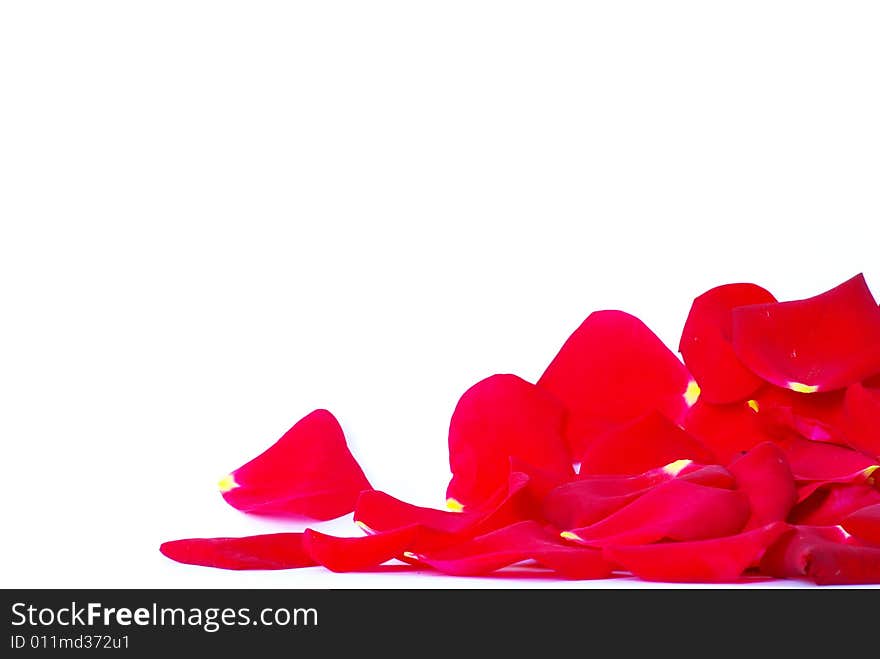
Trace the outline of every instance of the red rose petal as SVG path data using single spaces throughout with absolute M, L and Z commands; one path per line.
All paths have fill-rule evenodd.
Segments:
M 522 520 L 528 513 L 523 506 L 529 480 L 525 474 L 515 472 L 510 475 L 508 484 L 500 488 L 481 506 L 461 512 L 453 512 L 418 506 L 399 500 L 381 491 L 364 491 L 355 506 L 354 521 L 368 533 L 383 532 L 415 525 L 436 532 L 472 536 Z
M 847 443 L 841 431 L 834 427 L 817 420 L 797 415 L 792 408 L 780 406 L 771 408 L 761 414 L 761 419 L 765 423 L 769 433 L 775 436 L 787 436 L 790 431 L 794 431 L 802 437 L 812 441 L 832 443 L 845 446 Z
M 576 481 L 587 481 L 590 492 L 603 496 L 612 496 L 644 490 L 676 478 L 708 486 L 732 489 L 737 483 L 730 472 L 720 465 L 704 465 L 687 459 L 683 459 L 633 476 L 619 475 L 603 475 L 581 474 L 576 477 Z
M 737 356 L 750 370 L 773 384 L 805 393 L 843 388 L 880 372 L 880 310 L 861 274 L 842 284 L 813 298 L 788 302 L 749 305 L 733 309 L 732 343 Z
M 825 425 L 836 427 L 842 425 L 845 390 L 837 390 L 824 392 L 802 393 L 768 384 L 754 395 L 760 404 L 762 412 L 775 407 L 789 407 L 795 415 L 820 422 Z
M 750 515 L 748 499 L 743 492 L 703 486 L 676 479 L 658 486 L 606 518 L 592 525 L 567 531 L 563 537 L 592 546 L 646 544 L 665 539 L 684 541 L 699 540 L 736 534 L 743 528 Z
M 877 465 L 875 460 L 857 451 L 848 448 L 826 443 L 814 442 L 796 437 L 791 437 L 778 443 L 785 453 L 796 481 L 803 482 L 815 481 L 824 483 L 833 482 L 848 482 L 868 477 Z
M 688 459 L 704 464 L 712 464 L 715 460 L 713 454 L 697 440 L 658 412 L 652 412 L 628 423 L 608 430 L 591 443 L 581 457 L 580 474 L 601 474 L 634 475 L 669 464 L 677 460 Z
M 803 394 L 766 384 L 747 401 L 725 405 L 716 405 L 700 400 L 690 409 L 683 423 L 685 429 L 715 453 L 717 459 L 725 464 L 765 441 L 788 438 L 793 432 L 813 441 L 842 442 L 840 428 L 842 424 L 843 402 L 842 392 Z
M 475 538 L 460 545 L 419 557 L 420 561 L 444 573 L 459 576 L 485 575 L 502 568 L 530 559 L 534 560 L 568 578 L 575 579 L 596 579 L 610 576 L 611 569 L 599 550 L 576 546 L 561 541 L 544 530 L 541 525 L 533 521 L 524 521 Z
M 880 503 L 880 493 L 870 485 L 862 484 L 833 484 L 823 486 L 795 507 L 789 518 L 790 523 L 804 525 L 829 526 L 840 525 L 848 515 L 865 507 Z
M 880 549 L 855 545 L 829 539 L 828 534 L 812 527 L 798 527 L 783 536 L 765 552 L 760 565 L 762 573 L 777 577 L 808 577 L 819 585 L 880 583 Z
M 528 478 L 527 490 L 535 503 L 540 507 L 540 503 L 550 491 L 562 484 L 572 479 L 574 475 L 570 473 L 563 477 L 556 473 L 537 468 L 519 459 L 512 457 L 510 463 L 510 469 L 511 473 L 519 472 L 525 474 Z
M 418 526 L 409 526 L 382 533 L 357 537 L 340 537 L 324 534 L 312 529 L 306 529 L 303 536 L 303 547 L 315 562 L 335 572 L 351 572 L 369 570 L 403 554 L 417 545 Z
M 676 479 L 710 487 L 729 489 L 735 489 L 737 485 L 736 479 L 730 471 L 720 465 L 699 465 L 695 463 L 689 463 L 679 474 Z
M 458 533 L 475 523 L 480 516 L 472 512 L 454 512 L 418 506 L 399 500 L 381 490 L 364 491 L 355 506 L 354 521 L 367 532 L 384 532 L 417 524 L 433 530 L 449 533 Z
M 874 465 L 865 469 L 850 473 L 834 478 L 823 480 L 806 481 L 798 484 L 797 490 L 799 503 L 805 500 L 818 490 L 833 485 L 845 485 L 849 484 L 874 486 L 876 482 L 875 475 L 880 466 Z
M 242 537 L 196 538 L 176 540 L 163 543 L 160 547 L 161 554 L 180 563 L 234 570 L 275 570 L 315 566 L 315 562 L 304 548 L 302 533 L 277 533 Z
M 785 438 L 791 430 L 810 441 L 819 441 L 847 445 L 843 436 L 844 390 L 806 394 L 768 385 L 754 396 L 760 410 L 759 418 L 768 432 L 775 437 Z
M 713 452 L 719 462 L 726 464 L 763 442 L 774 438 L 768 433 L 758 418 L 758 404 L 755 400 L 725 405 L 716 405 L 699 400 L 688 412 L 683 424 L 688 433 L 697 439 L 709 450 Z
M 841 522 L 841 526 L 848 532 L 859 539 L 873 545 L 880 546 L 880 504 L 876 504 L 864 507 L 851 513 Z
M 750 283 L 740 283 L 719 286 L 708 291 L 695 299 L 685 324 L 678 349 L 688 369 L 700 386 L 702 398 L 715 405 L 742 401 L 762 386 L 763 381 L 743 365 L 734 352 L 731 342 L 732 309 L 745 305 L 777 302 L 771 293 L 760 287 Z
M 656 409 L 674 421 L 678 421 L 695 398 L 697 392 L 685 367 L 676 357 L 642 321 L 621 311 L 599 311 L 590 315 L 569 338 L 538 381 L 538 385 L 558 397 L 569 409 L 567 436 L 572 455 L 581 455 L 594 439 L 611 428 L 628 422 Z
M 844 404 L 844 417 L 843 426 L 845 436 L 850 445 L 880 459 L 880 377 L 861 383 L 856 383 L 847 388 Z
M 785 454 L 777 445 L 771 442 L 765 442 L 752 449 L 745 455 L 730 464 L 729 469 L 736 479 L 739 489 L 748 497 L 751 513 L 745 529 L 762 527 L 773 522 L 785 520 L 797 500 L 797 493 L 794 479 Z
M 739 579 L 745 570 L 760 559 L 766 549 L 789 528 L 785 523 L 776 522 L 735 535 L 692 542 L 664 542 L 647 545 L 604 547 L 603 557 L 643 579 L 655 581 L 690 582 L 730 582 Z
M 447 490 L 447 497 L 466 507 L 481 503 L 507 481 L 511 456 L 534 466 L 562 476 L 573 475 L 572 462 L 564 438 L 566 411 L 564 405 L 551 394 L 513 375 L 494 375 L 474 385 L 461 397 L 452 416 L 449 432 L 449 460 L 453 476 Z
M 261 454 L 223 479 L 220 484 L 223 497 L 232 507 L 246 512 L 262 514 L 304 516 L 321 520 L 332 519 L 351 512 L 361 491 L 372 489 L 360 467 L 348 449 L 343 432 L 334 416 L 326 410 L 316 410 L 299 421 L 274 444 Z
M 732 488 L 736 485 L 733 476 L 724 468 L 716 465 L 702 466 L 683 460 L 634 476 L 579 476 L 578 480 L 563 484 L 551 491 L 543 501 L 542 514 L 547 521 L 561 529 L 568 529 L 587 526 L 595 523 L 630 503 L 657 485 L 675 478 L 708 486 Z
M 647 489 L 624 494 L 612 495 L 598 495 L 593 493 L 585 492 L 581 482 L 574 482 L 561 487 L 549 494 L 543 505 L 542 514 L 545 520 L 559 529 L 572 529 L 591 525 L 607 517 L 630 503 L 645 493 Z

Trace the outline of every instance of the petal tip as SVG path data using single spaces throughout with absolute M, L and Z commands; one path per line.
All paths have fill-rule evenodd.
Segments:
M 582 542 L 582 539 L 576 534 L 572 532 L 568 531 L 564 531 L 560 533 L 560 537 L 567 540 L 577 542 Z
M 797 382 L 791 381 L 787 383 L 787 387 L 792 390 L 796 392 L 801 393 L 808 394 L 817 392 L 819 388 L 817 385 L 809 385 Z
M 226 493 L 240 486 L 236 481 L 233 474 L 227 474 L 220 479 L 217 484 L 218 489 L 222 493 Z
M 697 402 L 701 393 L 701 389 L 699 385 L 695 380 L 691 379 L 688 383 L 687 387 L 683 395 L 684 400 L 689 409 L 691 407 Z
M 662 467 L 662 471 L 667 474 L 674 477 L 676 476 L 687 467 L 692 464 L 693 461 L 689 459 L 679 459 Z
M 455 498 L 448 498 L 446 501 L 446 505 L 447 509 L 453 512 L 463 512 L 465 506 Z

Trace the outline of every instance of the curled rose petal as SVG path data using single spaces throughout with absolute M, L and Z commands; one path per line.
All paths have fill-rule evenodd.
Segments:
M 754 398 L 760 410 L 759 417 L 767 432 L 778 438 L 785 438 L 791 430 L 808 440 L 847 445 L 843 434 L 844 390 L 839 390 L 806 394 L 769 385 L 755 394 Z
M 870 544 L 880 546 L 880 504 L 874 504 L 857 510 L 851 513 L 841 522 L 841 526 L 848 532 L 859 539 Z
M 802 502 L 813 495 L 817 490 L 834 485 L 867 485 L 873 487 L 876 485 L 876 475 L 880 466 L 876 465 L 872 465 L 862 470 L 842 475 L 836 478 L 821 480 L 808 481 L 799 483 L 797 488 L 798 498 L 798 503 Z
M 564 437 L 566 411 L 564 405 L 551 394 L 514 375 L 494 375 L 472 386 L 459 400 L 452 417 L 449 430 L 449 455 L 452 477 L 447 490 L 447 497 L 466 507 L 481 503 L 507 481 L 511 457 L 561 476 L 573 476 L 572 462 Z
M 562 486 L 551 492 L 543 503 L 542 515 L 546 521 L 560 529 L 578 528 L 596 523 L 630 503 L 646 492 L 647 489 L 635 491 L 626 494 L 608 495 L 596 494 L 583 487 L 586 483 L 580 482 L 574 482 Z
M 767 409 L 761 416 L 762 421 L 766 424 L 769 432 L 777 436 L 786 436 L 792 430 L 804 438 L 813 441 L 832 443 L 845 446 L 847 443 L 842 434 L 837 428 L 824 423 L 818 420 L 801 416 L 795 413 L 792 408 L 780 406 Z
M 803 482 L 848 482 L 869 477 L 877 466 L 875 460 L 855 450 L 831 444 L 814 442 L 796 437 L 790 437 L 777 443 L 785 453 L 796 481 Z
M 679 346 L 679 350 L 687 367 L 701 388 L 701 397 L 712 404 L 722 404 L 743 401 L 763 385 L 763 381 L 739 361 L 731 345 L 732 321 L 732 309 L 745 305 L 777 302 L 771 293 L 756 285 L 748 283 L 735 283 L 716 287 L 697 297 L 694 301 L 684 327 Z
M 545 520 L 561 529 L 577 528 L 593 524 L 630 503 L 653 487 L 676 478 L 708 486 L 731 488 L 736 484 L 732 475 L 725 468 L 715 465 L 703 466 L 695 464 L 688 460 L 680 460 L 635 476 L 580 476 L 577 480 L 563 484 L 549 492 L 542 505 L 542 514 Z
M 682 470 L 677 477 L 677 479 L 705 486 L 728 489 L 735 489 L 737 485 L 736 477 L 726 468 L 719 465 L 698 465 L 695 463 L 691 463 Z
M 700 400 L 690 409 L 683 424 L 686 430 L 714 452 L 719 461 L 726 464 L 762 442 L 787 438 L 794 433 L 812 441 L 841 442 L 839 428 L 841 424 L 843 404 L 842 392 L 803 394 L 766 384 L 747 401 L 725 405 L 716 405 Z
M 558 474 L 542 469 L 537 468 L 519 459 L 512 457 L 510 463 L 510 470 L 512 474 L 517 472 L 525 474 L 528 478 L 527 490 L 535 506 L 539 508 L 540 504 L 550 491 L 562 484 L 571 480 L 574 476 L 568 473 L 564 478 Z
M 576 546 L 561 541 L 543 529 L 536 521 L 524 521 L 497 530 L 444 550 L 418 556 L 419 561 L 447 574 L 462 576 L 485 575 L 505 567 L 531 559 L 567 578 L 574 579 L 596 579 L 611 576 L 611 569 L 599 550 Z
M 785 520 L 797 500 L 796 485 L 784 452 L 773 442 L 763 442 L 729 465 L 729 469 L 736 479 L 739 489 L 748 497 L 751 513 L 745 529 L 762 527 L 770 523 Z
M 850 445 L 880 459 L 880 377 L 875 377 L 863 383 L 856 383 L 847 388 L 844 404 L 844 419 L 843 424 L 845 436 Z
M 392 559 L 403 556 L 404 552 L 413 549 L 417 544 L 418 526 L 409 526 L 386 532 L 358 537 L 340 537 L 324 534 L 308 528 L 303 535 L 303 547 L 315 562 L 335 572 L 347 572 L 364 571 L 378 566 Z
M 609 429 L 628 422 L 656 409 L 674 421 L 678 421 L 697 397 L 698 390 L 683 364 L 676 357 L 639 319 L 620 311 L 598 311 L 590 315 L 567 340 L 538 381 L 539 386 L 555 395 L 569 408 L 569 415 L 566 433 L 572 455 L 581 455 L 595 438 Z
M 659 413 L 655 411 L 623 425 L 612 428 L 599 436 L 588 446 L 581 458 L 580 474 L 601 474 L 634 475 L 683 459 L 688 459 L 704 464 L 711 464 L 715 460 L 713 454 L 684 430 Z
M 803 525 L 830 526 L 841 524 L 848 515 L 865 507 L 880 503 L 880 493 L 872 486 L 865 484 L 831 484 L 821 487 L 794 508 L 789 518 L 790 523 Z
M 595 524 L 563 532 L 563 538 L 597 547 L 617 545 L 646 544 L 665 539 L 684 541 L 699 540 L 736 534 L 743 528 L 750 514 L 748 499 L 742 492 L 699 485 L 676 479 L 655 487 L 621 509 Z
M 775 522 L 736 535 L 691 542 L 667 542 L 645 545 L 604 547 L 603 554 L 605 558 L 644 580 L 680 582 L 729 582 L 737 580 L 748 567 L 760 560 L 765 550 L 789 528 L 785 523 Z
M 589 492 L 604 496 L 613 496 L 646 490 L 652 487 L 676 478 L 708 486 L 731 489 L 735 487 L 736 481 L 730 472 L 720 465 L 703 465 L 688 459 L 683 459 L 633 476 L 619 475 L 603 475 L 579 474 L 575 480 L 585 482 Z
M 880 310 L 861 274 L 830 290 L 811 298 L 789 302 L 757 304 L 739 307 L 733 310 L 732 343 L 737 356 L 748 368 L 769 382 L 804 394 L 843 388 L 880 372 Z
M 683 425 L 688 432 L 710 450 L 722 464 L 726 464 L 761 443 L 774 438 L 766 431 L 758 416 L 760 407 L 755 399 L 749 401 L 720 405 L 716 405 L 700 400 L 689 410 Z
M 454 512 L 418 506 L 399 500 L 381 490 L 364 491 L 355 506 L 354 519 L 355 523 L 368 533 L 384 532 L 416 524 L 445 533 L 457 533 L 476 523 L 479 516 L 471 512 Z
M 760 565 L 762 573 L 772 576 L 784 578 L 807 577 L 819 585 L 880 583 L 880 548 L 865 547 L 846 542 L 842 536 L 839 540 L 830 539 L 829 534 L 813 527 L 801 526 L 787 532 L 765 552 Z
M 397 499 L 381 491 L 364 491 L 358 501 L 354 513 L 354 522 L 368 533 L 384 532 L 414 525 L 439 533 L 471 536 L 489 531 L 521 520 L 530 514 L 531 499 L 528 495 L 529 478 L 524 474 L 515 471 L 510 476 L 507 484 L 498 489 L 491 497 L 480 506 L 461 512 L 453 512 L 418 506 Z
M 159 549 L 165 556 L 180 563 L 234 570 L 275 570 L 315 566 L 315 562 L 304 548 L 302 533 L 276 533 L 243 537 L 196 538 L 169 541 L 162 544 Z
M 300 420 L 274 444 L 261 454 L 221 480 L 220 487 L 224 499 L 235 508 L 249 513 L 304 516 L 320 520 L 332 519 L 351 512 L 361 491 L 372 489 L 360 467 L 348 449 L 343 432 L 334 416 L 326 410 L 318 409 Z

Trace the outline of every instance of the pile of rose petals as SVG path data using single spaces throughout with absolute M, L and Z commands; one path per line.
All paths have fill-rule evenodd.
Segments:
M 351 513 L 365 536 L 336 537 L 312 530 L 237 538 L 184 539 L 163 543 L 161 552 L 179 562 L 230 569 L 279 569 L 321 565 L 338 572 L 372 570 L 391 559 L 452 575 L 485 575 L 522 562 L 551 576 L 582 580 L 631 575 L 650 581 L 731 582 L 759 577 L 807 578 L 819 584 L 880 583 L 880 490 L 874 473 L 880 461 L 880 311 L 861 274 L 824 293 L 805 300 L 778 302 L 768 291 L 749 283 L 715 287 L 695 299 L 681 335 L 680 360 L 638 319 L 620 311 L 595 311 L 570 337 L 535 384 L 509 374 L 491 375 L 464 392 L 449 425 L 450 480 L 445 511 L 415 506 L 373 489 L 349 449 L 337 420 L 324 409 L 300 419 L 276 444 L 220 481 L 221 492 L 230 505 L 245 512 L 327 520 Z

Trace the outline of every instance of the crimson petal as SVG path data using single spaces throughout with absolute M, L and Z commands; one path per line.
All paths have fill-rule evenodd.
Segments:
M 388 531 L 416 524 L 444 533 L 457 533 L 476 523 L 479 515 L 472 512 L 454 512 L 418 506 L 400 500 L 382 491 L 373 490 L 363 492 L 355 506 L 354 521 L 369 533 Z
M 863 383 L 855 383 L 847 389 L 844 404 L 844 430 L 847 441 L 854 447 L 880 459 L 880 376 Z
M 340 537 L 329 535 L 307 528 L 303 536 L 303 547 L 315 562 L 335 572 L 351 572 L 368 570 L 400 556 L 417 545 L 418 526 L 409 526 L 382 533 L 357 537 Z
M 725 464 L 765 441 L 774 439 L 765 429 L 758 416 L 758 403 L 754 400 L 724 405 L 715 405 L 699 399 L 688 412 L 683 425 L 689 433 L 715 454 L 718 461 Z
M 562 484 L 568 482 L 575 476 L 570 473 L 563 477 L 556 473 L 551 472 L 544 469 L 539 469 L 519 459 L 512 457 L 510 463 L 510 467 L 511 473 L 519 472 L 525 474 L 528 478 L 527 490 L 535 503 L 540 507 L 540 503 L 547 495 L 552 490 Z
M 658 486 L 604 519 L 594 524 L 564 532 L 562 537 L 596 547 L 616 545 L 645 544 L 667 539 L 683 541 L 698 540 L 736 534 L 742 529 L 749 517 L 750 510 L 747 496 L 739 491 L 704 486 L 676 479 Z
M 677 423 L 697 394 L 686 368 L 649 328 L 637 318 L 620 311 L 599 311 L 590 315 L 567 340 L 538 381 L 538 385 L 556 396 L 568 406 L 569 416 L 566 435 L 573 455 L 581 455 L 593 440 L 607 430 L 637 418 L 656 409 Z
M 760 559 L 766 549 L 790 527 L 780 522 L 775 522 L 736 535 L 691 542 L 665 542 L 647 545 L 604 547 L 603 557 L 645 580 L 683 582 L 729 582 L 737 580 L 745 570 Z
M 848 532 L 859 539 L 871 544 L 880 546 L 880 504 L 875 504 L 861 508 L 850 514 L 841 522 L 841 526 Z
M 708 291 L 695 299 L 685 323 L 679 346 L 679 350 L 687 367 L 700 386 L 702 398 L 714 405 L 742 401 L 762 386 L 763 381 L 743 365 L 734 352 L 731 340 L 732 309 L 745 305 L 776 302 L 774 296 L 759 286 L 748 283 L 739 283 L 719 286 Z
M 761 527 L 773 522 L 785 520 L 797 500 L 797 493 L 794 479 L 784 452 L 773 442 L 764 442 L 751 450 L 745 455 L 730 464 L 729 468 L 735 477 L 739 488 L 749 499 L 751 515 L 744 529 Z
M 675 478 L 709 486 L 731 489 L 736 486 L 735 478 L 727 469 L 719 465 L 704 465 L 688 459 L 682 459 L 636 475 L 603 475 L 579 474 L 575 480 L 587 482 L 590 491 L 601 496 L 612 496 L 644 490 Z
M 165 556 L 180 563 L 234 570 L 274 570 L 314 566 L 316 563 L 303 546 L 303 533 L 276 533 L 243 537 L 196 538 L 169 541 L 162 544 L 159 549 Z
M 426 555 L 418 556 L 419 561 L 447 574 L 462 576 L 485 575 L 505 567 L 531 559 L 569 579 L 594 579 L 605 578 L 611 575 L 611 569 L 599 550 L 576 546 L 561 541 L 549 533 L 535 521 L 524 521 L 494 531 L 453 547 Z
M 522 505 L 530 502 L 527 489 L 529 482 L 528 475 L 514 471 L 510 476 L 507 484 L 498 489 L 483 505 L 461 512 L 453 512 L 418 506 L 400 500 L 380 491 L 364 491 L 355 506 L 354 521 L 369 533 L 383 532 L 413 525 L 438 533 L 471 536 L 519 521 L 530 512 L 528 505 Z
M 797 490 L 799 503 L 805 500 L 818 490 L 833 485 L 868 485 L 873 487 L 876 482 L 875 473 L 880 467 L 875 464 L 867 468 L 833 478 L 822 480 L 807 481 L 799 484 Z
M 589 445 L 581 458 L 580 474 L 601 474 L 634 475 L 683 459 L 689 459 L 704 464 L 710 464 L 716 461 L 712 453 L 683 429 L 658 412 L 654 411 L 624 425 L 609 429 Z
M 494 375 L 472 386 L 460 399 L 452 416 L 449 431 L 449 458 L 452 477 L 447 490 L 447 497 L 465 507 L 481 503 L 507 481 L 512 456 L 535 467 L 563 476 L 573 476 L 572 463 L 564 438 L 566 411 L 564 405 L 551 394 L 514 375 Z
M 767 381 L 779 386 L 806 393 L 842 388 L 880 372 L 880 310 L 861 274 L 832 289 L 812 298 L 789 302 L 757 304 L 739 307 L 733 310 L 732 343 L 737 356 L 747 367 Z
M 332 519 L 351 512 L 361 491 L 372 489 L 363 472 L 349 450 L 341 427 L 330 411 L 319 409 L 300 420 L 274 444 L 261 454 L 220 481 L 220 487 L 224 499 L 235 508 L 246 512 L 262 514 L 304 516 L 320 520 Z
M 796 437 L 790 437 L 777 443 L 785 452 L 796 481 L 805 482 L 815 481 L 823 483 L 834 482 L 847 482 L 869 477 L 877 466 L 877 461 L 857 451 L 848 448 L 826 443 L 814 442 Z
M 655 486 L 675 478 L 713 487 L 733 488 L 736 482 L 731 473 L 717 465 L 702 466 L 685 459 L 635 476 L 580 476 L 577 480 L 563 484 L 551 491 L 543 501 L 542 512 L 544 519 L 561 529 L 566 529 L 587 526 L 595 523 L 628 504 Z
M 806 439 L 847 445 L 842 433 L 844 406 L 844 390 L 814 393 L 801 393 L 769 385 L 755 395 L 755 400 L 760 411 L 759 417 L 769 433 L 777 437 L 786 437 L 789 431 L 794 431 Z
M 880 583 L 880 548 L 864 547 L 829 538 L 827 533 L 812 527 L 797 527 L 783 536 L 765 552 L 760 565 L 761 571 L 771 576 L 786 578 L 797 577 L 808 577 L 819 585 Z
M 822 526 L 832 526 L 841 524 L 848 515 L 868 506 L 880 503 L 880 493 L 870 485 L 862 484 L 832 484 L 821 487 L 796 506 L 789 517 L 789 521 L 795 524 Z
M 726 468 L 720 465 L 699 465 L 695 463 L 690 463 L 684 467 L 677 477 L 680 480 L 686 481 L 701 485 L 712 487 L 728 489 L 735 489 L 737 485 L 737 481 L 733 474 Z

